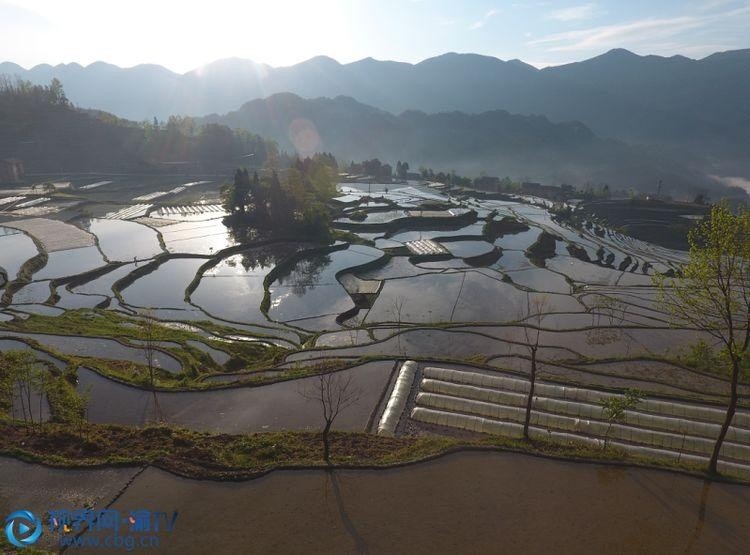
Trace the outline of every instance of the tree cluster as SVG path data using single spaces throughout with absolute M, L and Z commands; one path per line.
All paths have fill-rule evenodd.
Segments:
M 410 168 L 408 162 L 402 162 L 399 160 L 396 165 L 396 174 L 399 179 L 406 179 L 408 172 Z
M 327 204 L 336 194 L 337 167 L 335 158 L 329 154 L 317 154 L 312 157 L 295 160 L 291 167 L 282 171 L 271 170 L 261 177 L 256 170 L 252 175 L 246 168 L 236 169 L 233 182 L 222 187 L 223 206 L 230 214 L 227 222 L 231 225 L 248 226 L 277 233 L 303 233 L 310 237 L 325 238 L 329 237 L 331 216 Z
M 250 164 L 260 167 L 277 162 L 279 155 L 277 145 L 245 130 L 238 129 L 234 130 L 222 125 L 214 124 L 198 125 L 193 118 L 181 116 L 170 116 L 167 122 L 147 121 L 140 123 L 144 138 L 142 146 L 142 154 L 148 159 L 161 162 L 190 161 L 209 162 L 221 162 L 234 165 L 241 159 L 249 160 Z
M 388 181 L 392 180 L 393 172 L 392 165 L 382 162 L 377 158 L 366 160 L 357 163 L 352 161 L 348 169 L 350 174 L 362 174 L 367 175 L 379 180 Z
M 50 85 L 36 85 L 26 80 L 18 79 L 14 82 L 6 76 L 0 76 L 0 101 L 7 102 L 20 102 L 31 105 L 71 106 L 64 92 L 62 84 L 57 78 L 53 78 Z
M 457 175 L 454 171 L 447 173 L 441 171 L 436 173 L 432 168 L 420 167 L 420 172 L 423 178 L 430 181 L 442 183 L 451 186 L 461 186 L 468 187 L 472 186 L 473 182 L 471 178 Z
M 38 362 L 30 351 L 10 351 L 0 354 L 0 411 L 7 412 L 14 418 L 20 416 L 28 429 L 42 421 L 44 413 L 44 396 L 47 392 L 51 376 L 45 366 Z
M 256 166 L 278 165 L 279 155 L 277 144 L 243 130 L 233 130 L 226 126 L 214 124 L 199 125 L 192 118 L 173 116 L 166 123 L 156 120 L 137 123 L 121 119 L 105 112 L 78 109 L 71 105 L 66 96 L 61 83 L 55 79 L 48 86 L 36 85 L 24 80 L 13 81 L 0 76 L 0 156 L 24 159 L 26 167 L 35 171 L 68 169 L 113 170 L 129 170 L 166 165 L 190 165 L 191 169 L 197 164 L 206 169 L 225 170 L 236 165 L 243 159 Z

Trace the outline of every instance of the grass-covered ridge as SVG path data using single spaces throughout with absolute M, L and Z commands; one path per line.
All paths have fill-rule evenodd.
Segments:
M 668 468 L 703 476 L 702 470 L 695 465 L 655 460 L 634 456 L 613 448 L 602 449 L 575 442 L 512 439 L 499 436 L 484 436 L 480 438 L 461 438 L 434 436 L 386 437 L 356 432 L 331 432 L 331 452 L 330 465 L 324 461 L 321 434 L 313 432 L 269 432 L 235 435 L 197 432 L 163 426 L 132 428 L 114 425 L 87 425 L 77 429 L 67 424 L 49 423 L 38 426 L 31 432 L 17 422 L 0 419 L 0 454 L 61 468 L 74 468 L 151 465 L 189 478 L 219 480 L 238 480 L 254 478 L 273 470 L 299 468 L 384 468 L 425 461 L 445 454 L 466 450 L 490 450 L 515 452 L 557 458 L 595 462 L 613 462 L 638 466 Z

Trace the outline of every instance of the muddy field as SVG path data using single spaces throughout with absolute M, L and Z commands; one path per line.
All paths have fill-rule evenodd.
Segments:
M 124 513 L 139 508 L 180 512 L 173 532 L 159 534 L 160 546 L 150 552 L 203 553 L 219 549 L 224 552 L 267 553 L 271 552 L 346 553 L 360 552 L 417 553 L 453 552 L 660 553 L 744 552 L 750 540 L 750 490 L 745 487 L 706 482 L 667 472 L 557 461 L 510 454 L 466 453 L 399 469 L 375 471 L 281 471 L 250 482 L 226 483 L 187 480 L 152 468 L 138 474 L 135 469 L 72 471 L 55 470 L 0 458 L 0 511 L 7 512 L 21 505 L 40 514 L 52 507 L 63 507 L 84 499 L 96 507 L 108 506 Z

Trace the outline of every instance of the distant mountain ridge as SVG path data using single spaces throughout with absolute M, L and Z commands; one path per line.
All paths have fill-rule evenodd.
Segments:
M 130 119 L 140 120 L 177 114 L 194 116 L 231 111 L 246 101 L 288 91 L 307 98 L 346 96 L 396 114 L 413 109 L 429 113 L 455 110 L 471 113 L 500 109 L 513 113 L 546 115 L 553 122 L 579 120 L 603 137 L 702 148 L 708 146 L 721 154 L 733 144 L 749 142 L 750 101 L 750 49 L 717 53 L 697 61 L 683 57 L 639 56 L 620 48 L 585 61 L 540 70 L 518 60 L 504 61 L 487 55 L 447 53 L 413 64 L 368 58 L 344 65 L 322 55 L 292 66 L 277 68 L 238 58 L 220 60 L 181 75 L 159 66 L 141 65 L 125 69 L 100 62 L 85 67 L 75 64 L 53 66 L 42 65 L 26 70 L 14 64 L 0 63 L 0 73 L 17 75 L 37 83 L 47 83 L 53 76 L 61 79 L 70 99 L 78 105 L 105 110 Z
M 498 110 L 475 114 L 466 114 L 458 111 L 429 114 L 419 111 L 407 111 L 397 116 L 386 111 L 363 104 L 350 97 L 305 99 L 291 93 L 278 93 L 267 98 L 250 101 L 237 110 L 223 115 L 211 115 L 198 120 L 203 123 L 215 123 L 248 130 L 278 142 L 282 149 L 304 155 L 314 152 L 332 152 L 338 159 L 353 160 L 376 157 L 386 161 L 408 160 L 414 169 L 421 165 L 473 175 L 481 173 L 554 183 L 607 183 L 613 188 L 626 189 L 631 187 L 645 191 L 655 190 L 656 179 L 663 179 L 666 190 L 685 196 L 716 185 L 697 168 L 622 142 L 598 138 L 589 128 L 579 122 L 553 123 L 543 116 L 521 116 Z
M 656 160 L 682 160 L 697 175 L 750 177 L 750 55 L 750 49 L 717 53 L 699 60 L 682 57 L 640 56 L 626 50 L 616 49 L 588 60 L 539 70 L 519 60 L 503 61 L 487 55 L 447 53 L 413 64 L 367 58 L 345 65 L 322 55 L 288 67 L 274 67 L 238 58 L 221 60 L 181 75 L 157 65 L 141 65 L 126 69 L 100 62 L 84 67 L 77 64 L 37 66 L 27 71 L 12 63 L 0 63 L 0 74 L 17 75 L 36 83 L 47 83 L 54 77 L 60 78 L 70 99 L 79 106 L 103 110 L 134 120 L 166 119 L 170 114 L 200 115 L 229 113 L 249 101 L 287 92 L 309 99 L 347 97 L 390 114 L 392 119 L 377 115 L 378 123 L 410 121 L 404 112 L 419 111 L 429 115 L 460 111 L 478 128 L 487 126 L 469 116 L 501 110 L 512 114 L 545 116 L 552 123 L 579 121 L 597 137 L 651 146 L 640 151 Z M 373 153 L 382 146 L 372 137 Z M 431 124 L 441 118 L 426 118 Z M 262 128 L 251 130 L 265 135 Z M 365 110 L 356 110 L 364 118 Z M 254 120 L 261 126 L 260 115 Z

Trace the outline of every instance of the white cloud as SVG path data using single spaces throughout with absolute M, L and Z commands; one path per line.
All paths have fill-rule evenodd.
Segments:
M 705 0 L 699 7 L 700 10 L 707 11 L 711 11 L 718 8 L 726 6 L 726 5 L 735 3 L 735 0 Z
M 476 21 L 469 26 L 469 29 L 474 30 L 484 27 L 487 22 L 493 17 L 499 14 L 501 10 L 494 9 L 490 9 L 483 17 L 482 19 Z
M 677 17 L 673 18 L 651 19 L 641 20 L 629 23 L 608 25 L 581 30 L 553 34 L 528 42 L 533 46 L 547 46 L 549 51 L 572 51 L 620 45 L 625 38 L 632 42 L 654 38 L 661 39 L 700 26 L 700 20 L 692 17 Z
M 596 4 L 591 3 L 573 6 L 552 11 L 548 15 L 549 18 L 564 22 L 569 22 L 585 20 L 593 17 L 596 10 Z
M 587 51 L 626 46 L 660 43 L 690 31 L 704 30 L 719 23 L 739 22 L 750 17 L 750 3 L 741 7 L 720 13 L 681 16 L 668 18 L 649 18 L 623 23 L 612 24 L 585 29 L 552 34 L 529 41 L 527 45 L 543 47 L 549 52 Z

